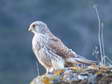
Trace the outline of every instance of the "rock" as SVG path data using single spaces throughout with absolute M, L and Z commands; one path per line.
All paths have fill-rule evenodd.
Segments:
M 81 71 L 77 70 L 73 70 L 75 69 L 77 68 L 71 68 L 69 67 L 63 70 L 56 71 L 56 73 L 52 74 L 48 74 L 36 77 L 30 84 L 112 84 L 112 68 L 108 67 L 104 67 L 99 66 L 95 67 L 95 69 L 93 68 L 88 67 L 90 68 L 83 68 L 79 70 Z

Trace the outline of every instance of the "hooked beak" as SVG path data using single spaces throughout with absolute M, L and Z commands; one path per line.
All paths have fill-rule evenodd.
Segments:
M 31 28 L 29 27 L 28 26 L 27 31 L 31 32 Z

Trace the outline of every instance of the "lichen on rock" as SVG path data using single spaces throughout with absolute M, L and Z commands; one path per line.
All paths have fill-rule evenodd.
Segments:
M 51 74 L 47 74 L 40 76 L 39 76 L 33 79 L 33 81 L 29 84 L 111 84 L 112 82 L 112 69 L 111 67 L 101 66 L 95 66 L 91 65 L 93 66 L 89 66 L 85 68 L 70 67 L 64 68 L 66 69 L 54 71 L 55 72 Z

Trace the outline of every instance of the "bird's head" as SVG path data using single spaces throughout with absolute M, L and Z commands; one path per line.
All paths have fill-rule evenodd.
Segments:
M 43 33 L 43 34 L 49 31 L 49 30 L 47 26 L 44 22 L 40 21 L 35 21 L 29 26 L 28 31 L 33 32 L 35 34 L 39 33 Z

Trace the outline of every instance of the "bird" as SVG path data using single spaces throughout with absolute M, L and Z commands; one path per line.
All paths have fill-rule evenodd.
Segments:
M 51 32 L 47 25 L 47 24 L 42 21 L 38 21 L 38 20 L 33 22 L 29 25 L 28 30 L 28 31 L 33 33 L 34 35 L 32 41 L 32 49 L 36 57 L 41 65 L 46 69 L 46 73 L 53 72 L 54 70 L 63 69 L 64 69 L 66 63 L 77 64 L 91 64 L 95 63 L 95 61 L 89 60 L 79 55 L 74 51 L 66 46 L 61 39 L 60 39 Z

